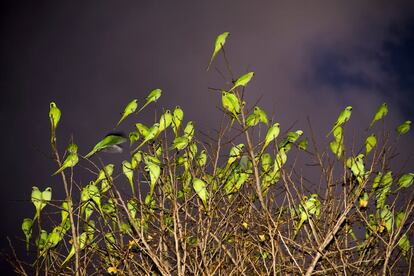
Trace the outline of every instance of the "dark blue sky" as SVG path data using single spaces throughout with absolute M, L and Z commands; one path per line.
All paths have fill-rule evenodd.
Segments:
M 63 198 L 59 179 L 49 177 L 56 168 L 50 157 L 48 141 L 49 131 L 48 109 L 50 100 L 56 101 L 64 114 L 58 131 L 60 150 L 64 148 L 72 133 L 81 153 L 85 153 L 115 124 L 124 105 L 134 98 L 144 99 L 149 90 L 158 87 L 165 91 L 158 105 L 169 109 L 179 105 L 184 108 L 187 120 L 194 120 L 197 129 L 208 130 L 215 126 L 221 115 L 216 106 L 220 105 L 220 99 L 206 88 L 228 86 L 231 78 L 226 74 L 227 84 L 215 70 L 205 71 L 216 35 L 228 30 L 231 34 L 226 46 L 229 58 L 236 76 L 251 70 L 257 72 L 246 92 L 247 99 L 253 102 L 262 97 L 260 103 L 269 114 L 286 128 L 296 121 L 298 127 L 306 129 L 306 115 L 310 117 L 321 138 L 328 132 L 335 117 L 346 105 L 354 105 L 354 114 L 358 119 L 350 124 L 356 129 L 364 129 L 379 104 L 386 100 L 390 106 L 389 124 L 394 125 L 406 119 L 414 120 L 414 66 L 414 5 L 408 1 L 330 1 L 304 1 L 294 4 L 290 1 L 257 1 L 179 1 L 181 2 L 142 1 L 123 3 L 105 1 L 71 2 L 51 1 L 13 2 L 1 3 L 1 63 L 0 88 L 4 97 L 0 104 L 0 120 L 5 130 L 0 143 L 4 145 L 1 170 L 7 193 L 0 193 L 1 217 L 8 224 L 2 225 L 0 247 L 6 247 L 5 236 L 20 236 L 20 221 L 32 212 L 33 207 L 28 201 L 33 184 L 43 188 L 53 185 L 55 197 Z M 154 114 L 149 110 L 140 115 L 144 121 L 151 122 Z M 413 148 L 412 134 L 405 141 L 411 153 Z M 224 70 L 222 58 L 218 57 L 214 65 Z M 134 120 L 127 120 L 121 129 L 128 130 Z

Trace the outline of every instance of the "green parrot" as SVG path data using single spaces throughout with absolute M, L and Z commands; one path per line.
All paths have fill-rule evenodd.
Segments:
M 413 184 L 414 178 L 414 173 L 409 173 L 401 176 L 398 181 L 399 189 L 398 187 L 397 191 L 401 189 L 402 188 L 407 188 Z
M 103 208 L 102 206 L 103 211 L 106 215 L 111 216 L 115 213 L 115 205 L 113 199 L 109 198 L 107 202 L 108 203 L 103 204 Z
M 394 217 L 396 228 L 400 228 L 398 227 L 402 226 L 403 221 L 406 219 L 406 215 L 404 211 L 400 211 L 395 215 L 395 219 Z
M 221 50 L 225 43 L 227 38 L 230 34 L 229 32 L 224 32 L 219 35 L 218 35 L 216 39 L 215 44 L 214 50 L 207 68 L 207 72 L 208 71 L 210 67 L 218 52 Z
M 230 199 L 234 193 L 238 192 L 242 186 L 247 180 L 251 174 L 241 171 L 241 166 L 237 164 L 233 164 L 235 165 L 235 169 L 231 170 L 231 175 L 227 178 L 223 187 L 226 194 L 229 198 Z
M 101 195 L 98 187 L 92 182 L 91 181 L 87 187 L 86 187 L 88 191 L 89 197 L 96 205 L 101 214 L 104 212 L 102 212 L 101 199 Z
M 35 216 L 33 220 L 35 220 L 40 217 L 40 213 L 42 209 L 46 206 L 47 203 L 51 201 L 52 195 L 52 187 L 47 187 L 42 193 L 36 186 L 32 186 L 31 200 L 35 207 L 36 211 L 36 212 Z
M 376 147 L 377 143 L 377 139 L 375 134 L 372 134 L 366 138 L 365 145 L 366 150 L 365 153 L 367 156 L 372 150 L 372 149 Z
M 288 132 L 286 138 L 280 143 L 278 147 L 281 148 L 285 148 L 286 146 L 286 145 L 294 143 L 303 135 L 303 131 L 302 130 L 298 130 L 294 132 L 292 131 Z
M 225 170 L 228 170 L 231 164 L 237 160 L 241 158 L 241 155 L 244 149 L 245 145 L 243 144 L 239 144 L 235 146 L 233 146 L 230 150 L 229 157 L 227 162 Z
M 187 153 L 189 158 L 191 161 L 194 160 L 198 151 L 197 143 L 193 142 L 191 144 L 190 142 Z
M 111 187 L 112 181 L 112 177 L 108 178 L 110 179 L 103 179 L 101 182 L 101 192 L 102 194 L 108 191 Z
M 330 132 L 327 134 L 327 138 L 337 127 L 341 126 L 350 119 L 352 111 L 352 106 L 347 106 L 340 114 L 337 119 L 337 120 L 334 125 Z
M 152 196 L 153 193 L 155 188 L 155 185 L 159 177 L 161 172 L 160 163 L 159 161 L 154 162 L 154 161 L 149 158 L 145 158 L 144 156 L 144 161 L 146 165 L 145 168 L 145 170 L 149 172 L 150 178 L 150 195 Z
M 34 221 L 30 218 L 24 218 L 23 222 L 21 227 L 26 239 L 26 249 L 28 252 L 29 248 L 29 242 L 32 235 L 32 229 L 33 223 Z
M 193 181 L 193 187 L 195 191 L 203 203 L 205 209 L 207 209 L 207 203 L 209 195 L 208 194 L 207 188 L 207 184 L 202 180 L 198 178 L 194 178 Z
M 139 149 L 146 143 L 152 140 L 157 137 L 159 127 L 159 123 L 155 123 L 149 130 L 142 143 L 132 151 L 134 153 Z
M 139 112 L 143 110 L 147 105 L 153 102 L 155 102 L 160 98 L 162 94 L 162 90 L 160 89 L 155 89 L 151 91 L 146 98 L 146 101 L 144 105 L 140 108 Z
M 205 166 L 207 162 L 207 156 L 206 151 L 204 148 L 196 158 L 196 162 L 197 164 L 200 168 Z
M 393 172 L 389 171 L 381 177 L 380 178 L 379 186 L 376 185 L 378 185 L 375 178 L 372 187 L 375 191 L 376 189 L 376 206 L 377 210 L 381 209 L 384 207 L 386 199 L 391 192 L 391 188 L 393 181 L 392 173 Z
M 361 184 L 365 176 L 364 158 L 364 154 L 359 154 L 355 157 L 351 157 L 346 160 L 346 166 L 351 170 L 353 174 L 357 179 L 357 180 Z
M 172 115 L 170 110 L 166 110 L 164 114 L 160 116 L 159 125 L 158 134 L 165 130 L 166 129 L 171 125 L 172 121 L 173 115 Z
M 173 129 L 175 136 L 178 136 L 179 130 L 179 128 L 182 122 L 184 115 L 183 110 L 178 106 L 176 106 L 173 112 L 172 120 L 172 124 L 171 125 Z
M 386 116 L 388 112 L 388 108 L 386 103 L 382 103 L 379 107 L 374 117 L 369 126 L 369 128 L 371 128 L 375 122 L 376 122 L 382 119 Z
M 411 246 L 410 243 L 409 239 L 406 233 L 404 233 L 401 237 L 399 241 L 398 240 L 398 245 L 403 255 L 404 256 L 406 257 L 410 251 Z
M 79 159 L 77 152 L 77 145 L 73 144 L 69 144 L 67 148 L 68 153 L 69 153 L 66 158 L 63 162 L 60 168 L 51 175 L 53 176 L 61 172 L 65 169 L 70 167 L 71 168 L 75 166 L 78 163 Z
M 399 241 L 398 240 L 398 245 L 400 249 L 402 252 L 403 256 L 407 256 L 408 251 L 409 252 L 411 245 L 410 247 L 410 242 L 406 233 L 404 233 L 401 237 Z M 403 226 L 402 224 L 405 219 L 406 219 L 406 215 L 404 211 L 399 211 L 395 216 L 394 220 L 395 222 L 395 227 L 398 228 Z
M 123 133 L 117 132 L 113 132 L 108 134 L 100 141 L 100 142 L 96 144 L 92 150 L 85 156 L 85 158 L 89 158 L 96 153 L 100 151 L 103 151 L 113 153 L 121 153 L 123 149 L 119 146 L 127 141 L 127 139 Z
M 135 194 L 134 189 L 133 174 L 134 174 L 131 163 L 125 160 L 125 161 L 122 162 L 122 165 L 123 173 L 127 178 L 131 187 L 132 193 Z
M 112 176 L 114 169 L 114 164 L 109 164 L 104 167 L 104 168 L 99 171 L 97 179 L 94 182 L 94 184 L 98 184 L 99 182 Z
M 131 161 L 131 169 L 135 169 L 140 163 L 142 160 L 142 151 L 137 151 L 137 152 L 133 154 Z
M 176 137 L 173 142 L 171 148 L 170 146 L 170 150 L 177 149 L 177 150 L 181 150 L 185 149 L 188 145 L 190 141 L 186 136 L 182 136 L 180 137 Z
M 61 225 L 64 225 L 69 215 L 69 208 L 68 203 L 67 201 L 63 201 L 62 203 L 61 210 L 62 208 L 61 213 Z
M 260 154 L 264 154 L 263 153 L 266 148 L 273 140 L 277 138 L 280 132 L 280 125 L 279 123 L 275 123 L 269 128 L 265 137 L 264 145 L 263 146 Z
M 115 127 L 118 127 L 121 122 L 130 115 L 134 113 L 136 110 L 138 106 L 138 100 L 136 99 L 134 99 L 126 105 L 123 112 L 122 111 L 122 116 L 120 120 L 118 122 Z
M 79 249 L 82 250 L 86 247 L 88 236 L 87 237 L 87 232 L 84 232 L 78 236 L 78 241 Z M 75 248 L 73 244 L 71 248 L 71 249 L 68 255 L 65 259 L 61 265 L 61 267 L 64 267 L 67 262 L 75 255 Z
M 246 119 L 246 126 L 250 126 L 248 127 L 254 126 L 261 122 L 267 125 L 268 125 L 268 119 L 266 114 L 259 106 L 255 106 L 254 109 L 253 113 L 250 114 Z
M 320 214 L 320 207 L 321 203 L 318 199 L 318 195 L 316 194 L 311 194 L 310 198 L 309 198 L 305 196 L 303 197 L 302 202 L 298 208 L 300 213 L 300 220 L 296 227 L 294 235 L 292 239 L 295 239 L 296 236 L 303 223 L 311 217 L 309 216 L 315 215 L 316 218 L 319 218 Z
M 274 167 L 273 174 L 276 174 L 282 167 L 287 161 L 287 156 L 284 148 L 280 148 L 278 152 L 275 157 Z
M 129 199 L 131 200 L 128 200 L 127 204 L 127 208 L 129 213 L 132 218 L 135 218 L 138 210 L 138 206 L 137 202 L 133 199 Z
M 94 239 L 94 236 L 96 228 L 95 223 L 93 220 L 91 220 L 84 224 L 84 229 L 86 234 L 87 232 L 87 243 L 91 243 Z
M 47 231 L 41 229 L 39 234 L 35 242 L 36 245 L 39 250 L 43 250 L 43 249 L 45 246 L 47 241 L 48 235 Z
M 85 214 L 85 219 L 84 219 L 87 223 L 89 220 L 89 219 L 94 211 L 94 204 L 90 198 L 88 187 L 85 187 L 82 191 L 81 197 L 83 205 L 82 204 L 81 210 L 81 214 Z
M 36 210 L 36 214 L 35 215 L 34 220 L 38 217 L 39 217 L 42 207 L 42 192 L 37 188 L 39 187 L 34 186 L 32 187 L 31 200 L 34 205 Z
M 248 72 L 240 77 L 236 80 L 233 86 L 228 92 L 230 92 L 234 90 L 236 88 L 240 86 L 244 86 L 244 87 L 249 83 L 251 79 L 254 75 L 254 72 Z
M 251 127 L 257 125 L 260 121 L 260 119 L 258 115 L 257 114 L 253 112 L 254 113 L 249 114 L 246 119 L 246 125 L 247 127 Z
M 394 221 L 394 216 L 392 212 L 390 211 L 389 206 L 390 205 L 385 205 L 380 212 L 380 226 L 381 228 L 385 227 L 386 228 L 388 233 L 391 233 L 393 227 Z M 382 232 L 381 230 L 380 232 Z
M 136 142 L 139 140 L 140 134 L 138 131 L 134 131 L 130 132 L 128 136 L 129 136 L 130 143 L 130 147 Z
M 49 116 L 50 120 L 52 129 L 52 133 L 54 133 L 55 129 L 56 129 L 61 117 L 61 112 L 59 108 L 57 107 L 56 103 L 52 101 L 51 103 L 50 101 L 50 105 Z
M 222 102 L 223 108 L 232 114 L 234 118 L 233 117 L 232 124 L 235 118 L 236 119 L 237 119 L 240 124 L 239 115 L 241 112 L 241 108 L 240 103 L 236 95 L 230 92 L 222 91 Z
M 262 110 L 259 106 L 255 106 L 254 110 L 254 114 L 258 114 L 257 115 L 259 118 L 259 122 L 261 122 L 267 125 L 268 125 L 268 119 L 266 114 L 264 110 Z
M 60 226 L 56 226 L 48 235 L 42 252 L 40 253 L 43 254 L 44 254 L 47 250 L 56 246 L 63 238 L 65 233 L 65 229 Z
M 302 201 L 303 202 L 299 205 L 298 210 L 300 218 L 300 219 L 295 229 L 295 231 L 292 240 L 294 240 L 303 223 L 307 220 L 309 216 L 307 215 L 309 214 L 306 209 L 307 209 L 306 204 L 308 202 L 308 198 L 307 196 L 303 196 Z
M 252 164 L 252 162 L 251 162 L 247 153 L 244 153 L 240 159 L 239 164 L 244 172 L 245 171 L 251 170 Z
M 261 156 L 261 160 L 262 170 L 264 173 L 268 173 L 270 171 L 272 163 L 273 162 L 269 153 L 265 153 Z
M 401 135 L 406 134 L 410 129 L 411 121 L 408 120 L 406 121 L 402 124 L 398 126 L 396 130 L 400 136 Z
M 343 141 L 343 128 L 340 126 L 336 127 L 333 131 L 333 134 L 335 141 L 339 142 L 337 143 L 342 143 Z
M 339 142 L 335 140 L 330 142 L 330 148 L 332 152 L 333 153 L 337 156 L 338 160 L 341 159 L 344 149 L 344 144 L 341 142 Z
M 136 123 L 136 125 L 135 125 L 140 135 L 144 137 L 148 135 L 149 129 L 150 128 L 141 123 Z
M 194 124 L 192 121 L 189 121 L 184 129 L 184 136 L 188 138 L 189 142 L 190 141 L 192 140 L 195 133 Z

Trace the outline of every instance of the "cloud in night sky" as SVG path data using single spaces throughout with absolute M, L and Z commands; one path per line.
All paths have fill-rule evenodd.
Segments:
M 51 100 L 56 101 L 63 111 L 62 122 L 57 134 L 67 139 L 72 133 L 83 154 L 114 125 L 123 106 L 133 98 L 144 99 L 149 90 L 160 86 L 165 92 L 158 105 L 169 108 L 179 105 L 185 110 L 186 119 L 195 121 L 196 126 L 204 130 L 213 128 L 222 116 L 215 107 L 220 105 L 220 98 L 207 87 L 229 86 L 231 79 L 227 73 L 225 81 L 216 71 L 205 72 L 216 35 L 224 31 L 232 33 L 225 46 L 235 77 L 249 70 L 257 73 L 246 91 L 246 98 L 252 103 L 261 98 L 260 105 L 286 128 L 297 120 L 297 127 L 306 128 L 308 115 L 322 138 L 329 130 L 334 117 L 347 105 L 354 105 L 354 115 L 360 119 L 350 123 L 356 130 L 365 128 L 379 104 L 385 101 L 390 105 L 390 126 L 409 118 L 414 119 L 414 67 L 414 5 L 408 1 L 304 1 L 299 5 L 289 1 L 231 1 L 183 1 L 177 2 L 145 1 L 124 3 L 105 1 L 79 3 L 54 1 L 10 4 L 2 8 L 1 41 L 2 74 L 0 78 L 3 98 L 0 104 L 0 121 L 10 135 L 2 135 L 1 144 L 7 145 L 2 154 L 2 175 L 10 194 L 1 193 L 2 216 L 9 222 L 2 230 L 6 235 L 15 236 L 21 220 L 33 210 L 29 203 L 18 201 L 29 198 L 31 186 L 57 185 L 59 181 L 49 177 L 55 166 L 50 158 L 48 142 L 49 136 L 48 105 Z M 226 72 L 221 54 L 213 65 Z M 142 113 L 143 120 L 152 121 L 152 111 Z M 62 150 L 67 141 L 63 139 L 59 143 Z M 0 244 L 4 249 L 6 243 L 2 236 Z M 128 120 L 124 127 L 132 125 L 133 120 Z M 412 152 L 413 143 L 406 142 Z

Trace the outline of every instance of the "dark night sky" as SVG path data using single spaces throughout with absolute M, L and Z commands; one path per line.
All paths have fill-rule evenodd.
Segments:
M 216 125 L 221 116 L 216 106 L 220 105 L 220 98 L 206 88 L 221 87 L 226 84 L 215 70 L 205 71 L 216 35 L 225 31 L 232 33 L 225 46 L 236 77 L 250 69 L 256 73 L 246 92 L 248 100 L 253 102 L 261 97 L 260 105 L 286 128 L 297 120 L 297 127 L 306 129 L 306 116 L 310 116 L 314 129 L 323 136 L 328 132 L 335 117 L 346 105 L 353 105 L 356 120 L 349 125 L 357 130 L 365 128 L 379 104 L 386 100 L 390 107 L 389 123 L 392 127 L 406 119 L 414 120 L 414 4 L 410 1 L 294 1 L 232 1 L 82 1 L 37 1 L 29 2 L 11 1 L 1 4 L 1 64 L 0 87 L 3 99 L 0 103 L 0 118 L 4 131 L 0 138 L 3 149 L 1 168 L 3 191 L 0 195 L 2 221 L 0 247 L 6 248 L 5 236 L 23 236 L 20 230 L 21 219 L 32 216 L 33 208 L 29 200 L 32 185 L 54 188 L 54 196 L 63 198 L 60 178 L 50 176 L 57 166 L 51 160 L 49 150 L 49 101 L 56 101 L 63 114 L 58 132 L 60 149 L 64 148 L 71 134 L 84 155 L 115 124 L 125 104 L 134 98 L 143 99 L 152 88 L 163 88 L 164 94 L 158 103 L 159 107 L 172 108 L 177 105 L 182 106 L 188 120 L 194 120 L 198 129 L 208 130 Z M 407 146 L 408 155 L 413 151 L 413 135 L 409 134 L 402 143 Z M 149 123 L 153 117 L 152 109 L 147 109 L 140 118 Z M 223 60 L 220 55 L 213 65 L 224 70 Z M 122 125 L 121 129 L 127 130 L 134 124 L 133 118 Z M 227 86 L 231 78 L 227 75 Z

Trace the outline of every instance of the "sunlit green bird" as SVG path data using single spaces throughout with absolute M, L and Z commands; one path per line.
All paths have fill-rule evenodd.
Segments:
M 72 143 L 73 144 L 69 144 L 67 150 L 69 154 L 67 156 L 63 162 L 61 166 L 57 171 L 52 174 L 52 176 L 57 174 L 61 172 L 67 168 L 71 168 L 75 166 L 78 163 L 79 159 L 77 152 L 77 147 L 76 145 Z
M 162 94 L 162 90 L 160 89 L 155 89 L 151 91 L 146 98 L 146 101 L 144 105 L 140 108 L 139 112 L 143 110 L 147 105 L 153 102 L 155 102 L 160 98 Z
M 296 227 L 294 235 L 292 239 L 294 239 L 304 222 L 308 220 L 310 216 L 315 215 L 316 218 L 319 218 L 320 214 L 320 202 L 318 199 L 318 195 L 316 194 L 312 194 L 309 199 L 305 196 L 304 196 L 301 204 L 300 205 L 298 209 L 300 214 L 300 219 Z
M 100 141 L 94 147 L 85 157 L 85 158 L 89 158 L 96 153 L 100 151 L 108 152 L 113 153 L 119 153 L 123 151 L 124 150 L 119 146 L 127 141 L 127 139 L 123 133 L 117 132 L 113 132 L 108 134 Z
M 173 112 L 172 122 L 172 126 L 175 136 L 178 136 L 179 134 L 179 129 L 181 124 L 183 120 L 184 114 L 182 109 L 178 106 L 176 106 Z
M 186 136 L 179 136 L 181 137 L 176 137 L 173 142 L 171 148 L 170 146 L 170 150 L 177 149 L 177 150 L 181 150 L 185 149 L 188 145 L 190 141 Z
M 222 91 L 222 105 L 225 110 L 229 112 L 230 112 L 233 116 L 232 124 L 235 118 L 236 119 L 237 119 L 240 124 L 239 115 L 241 112 L 241 106 L 237 96 L 230 92 Z
M 369 126 L 369 128 L 371 128 L 375 122 L 376 122 L 384 118 L 388 113 L 388 108 L 386 103 L 382 103 L 379 107 L 377 111 L 374 116 L 374 117 Z
M 263 146 L 260 154 L 262 154 L 267 147 L 273 140 L 277 138 L 280 132 L 280 125 L 279 123 L 275 123 L 269 128 L 265 137 L 264 144 Z
M 134 187 L 133 177 L 134 173 L 131 163 L 125 160 L 125 161 L 122 162 L 122 167 L 123 173 L 127 178 L 131 187 L 132 193 L 135 194 Z
M 148 127 L 141 123 L 136 123 L 136 125 L 135 125 L 140 135 L 144 137 L 147 136 L 147 135 L 149 131 L 149 127 Z
M 207 68 L 207 72 L 208 71 L 210 67 L 218 52 L 221 50 L 225 43 L 227 38 L 230 34 L 229 32 L 224 32 L 217 36 L 214 47 L 214 50 Z
M 207 209 L 208 193 L 207 188 L 207 184 L 202 180 L 198 178 L 194 178 L 193 181 L 193 188 L 196 193 L 201 200 L 205 208 Z
M 410 130 L 411 122 L 412 121 L 408 120 L 406 121 L 402 124 L 398 126 L 396 130 L 399 135 L 401 135 L 405 134 Z
M 130 142 L 130 146 L 131 146 L 136 142 L 138 141 L 140 137 L 140 133 L 137 131 L 133 131 L 128 134 L 128 135 Z
M 134 99 L 126 105 L 123 112 L 122 111 L 122 116 L 121 118 L 116 125 L 116 127 L 118 127 L 120 123 L 124 120 L 130 115 L 135 112 L 138 106 L 138 100 L 136 99 Z
M 227 170 L 230 166 L 232 163 L 241 158 L 241 155 L 244 149 L 245 145 L 243 144 L 239 144 L 234 146 L 230 149 L 229 157 L 226 166 L 225 170 Z
M 52 101 L 50 104 L 49 116 L 53 132 L 56 129 L 61 117 L 61 112 L 59 108 L 57 107 L 56 103 Z
M 229 91 L 230 92 L 236 88 L 240 86 L 244 86 L 245 87 L 250 81 L 254 75 L 254 72 L 248 72 L 240 77 L 236 80 L 233 86 Z
M 159 123 L 155 123 L 151 128 L 149 128 L 148 132 L 141 144 L 132 151 L 133 152 L 137 151 L 140 148 L 146 143 L 152 140 L 157 136 L 159 128 Z
M 327 135 L 327 138 L 337 127 L 341 126 L 350 119 L 352 112 L 352 106 L 347 106 L 343 111 L 342 110 L 340 114 L 337 119 L 337 120 L 331 130 Z
M 391 233 L 393 227 L 394 221 L 394 216 L 390 209 L 389 205 L 385 205 L 380 212 L 380 226 L 381 228 L 385 227 L 386 228 L 388 233 Z M 381 230 L 380 232 L 382 232 Z
M 372 149 L 376 147 L 377 143 L 377 139 L 375 134 L 372 134 L 366 138 L 365 145 L 366 150 L 365 153 L 367 156 L 372 150 Z
M 86 247 L 87 241 L 88 235 L 87 237 L 87 232 L 84 232 L 78 236 L 78 245 L 80 250 L 82 250 Z M 68 255 L 65 259 L 61 265 L 61 267 L 65 267 L 64 266 L 75 254 L 75 248 L 73 244 L 71 248 L 71 249 Z
M 190 142 L 192 140 L 195 133 L 195 130 L 193 121 L 189 121 L 184 129 L 184 136 L 187 137 Z
M 36 212 L 35 216 L 33 220 L 36 220 L 40 215 L 41 210 L 45 207 L 47 203 L 51 200 L 52 196 L 52 187 L 47 187 L 42 193 L 36 186 L 32 186 L 31 200 L 34 206 L 35 206 Z
M 109 164 L 104 167 L 104 168 L 99 171 L 97 179 L 94 182 L 94 184 L 98 184 L 101 181 L 107 178 L 112 176 L 114 169 L 114 164 Z
M 32 235 L 32 231 L 33 221 L 31 218 L 24 218 L 23 222 L 21 227 L 26 239 L 26 249 L 28 252 L 29 248 L 29 242 Z
M 172 115 L 170 110 L 166 110 L 161 116 L 159 122 L 158 134 L 165 130 L 166 129 L 171 125 L 172 121 L 173 115 Z

